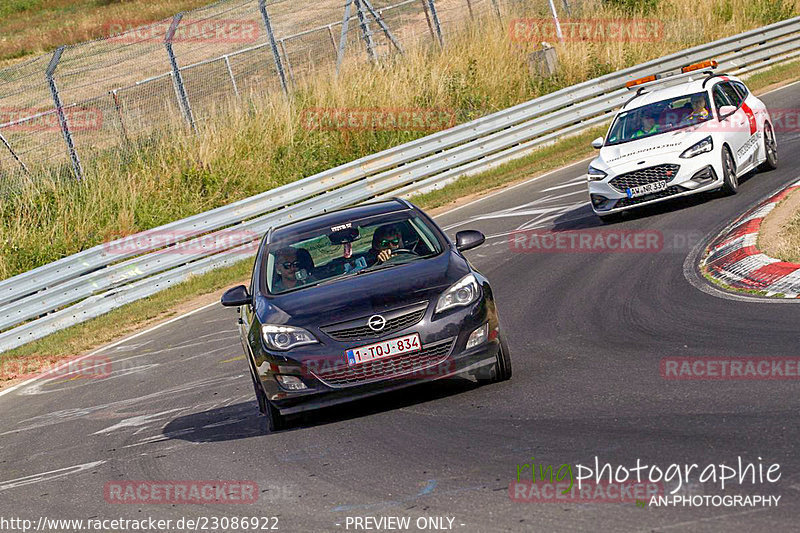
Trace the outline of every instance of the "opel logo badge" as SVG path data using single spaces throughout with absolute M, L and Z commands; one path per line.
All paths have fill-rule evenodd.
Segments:
M 386 324 L 386 320 L 383 316 L 379 315 L 372 315 L 368 320 L 367 324 L 371 330 L 375 331 L 379 331 L 383 330 Z

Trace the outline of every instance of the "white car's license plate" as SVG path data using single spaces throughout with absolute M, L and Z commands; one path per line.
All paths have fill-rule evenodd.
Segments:
M 419 334 L 413 334 L 388 340 L 373 344 L 347 350 L 346 353 L 347 360 L 349 365 L 353 365 L 380 358 L 390 357 L 399 354 L 415 352 L 420 350 L 421 346 Z
M 632 198 L 642 196 L 653 193 L 665 190 L 668 188 L 667 185 L 668 181 L 662 180 L 639 186 L 627 189 L 627 194 L 628 198 Z

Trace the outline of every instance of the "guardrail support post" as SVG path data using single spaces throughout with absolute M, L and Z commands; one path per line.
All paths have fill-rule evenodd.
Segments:
M 346 0 L 344 15 L 343 19 L 339 45 L 337 53 L 336 73 L 338 74 L 342 63 L 347 41 L 347 35 L 349 23 L 351 5 L 354 0 Z
M 71 135 L 58 90 L 57 85 L 54 78 L 54 74 L 66 46 L 61 46 L 55 51 L 47 68 L 46 73 L 46 77 L 54 103 L 62 134 L 66 143 L 72 164 L 74 173 L 78 180 L 82 180 L 83 174 L 81 163 Z
M 442 31 L 438 15 L 436 9 L 435 4 L 435 0 L 427 0 L 429 10 L 431 15 L 432 21 L 440 47 L 444 47 L 444 43 Z
M 259 0 L 259 8 L 264 23 L 277 71 L 284 94 L 288 95 L 288 89 L 286 77 L 278 48 L 274 35 L 266 5 L 266 0 Z
M 175 33 L 184 13 L 180 12 L 174 16 L 173 20 L 165 36 L 165 46 L 168 54 L 172 72 L 172 76 L 178 98 L 178 102 L 191 129 L 196 133 L 196 126 L 188 97 L 185 90 L 182 77 L 172 46 L 172 41 Z
M 22 169 L 26 174 L 30 174 L 26 166 L 18 156 L 13 149 L 7 139 L 3 136 L 0 130 L 0 140 L 8 150 L 14 159 L 18 162 Z

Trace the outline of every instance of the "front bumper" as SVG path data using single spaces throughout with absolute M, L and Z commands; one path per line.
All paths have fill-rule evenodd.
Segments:
M 680 159 L 675 155 L 658 160 L 648 160 L 644 165 L 632 164 L 623 165 L 612 169 L 604 179 L 599 181 L 588 181 L 588 190 L 593 211 L 599 215 L 606 215 L 671 199 L 711 190 L 718 188 L 723 184 L 720 152 L 716 149 L 689 159 Z M 609 182 L 618 177 L 639 170 L 669 164 L 676 164 L 680 166 L 678 172 L 668 181 L 666 190 L 639 197 L 629 198 L 625 192 L 617 189 Z
M 301 354 L 294 354 L 288 365 L 285 358 L 264 351 L 256 360 L 260 382 L 270 402 L 284 415 L 307 411 L 368 397 L 422 383 L 462 374 L 473 374 L 495 363 L 500 346 L 498 333 L 499 325 L 493 299 L 484 291 L 481 298 L 475 303 L 462 309 L 453 310 L 442 317 L 431 320 L 432 309 L 428 309 L 423 320 L 413 326 L 393 333 L 385 338 L 395 338 L 414 333 L 419 333 L 422 346 L 420 353 L 432 350 L 433 358 L 411 367 L 401 367 L 409 371 L 389 372 L 385 375 L 370 375 L 366 379 L 343 383 L 332 380 L 326 370 L 347 371 L 348 367 L 344 358 L 344 349 L 352 347 L 335 343 L 312 348 L 310 357 L 306 358 Z M 297 376 L 306 385 L 305 389 L 290 391 L 279 385 L 276 379 L 277 374 Z M 488 323 L 488 340 L 467 350 L 466 345 L 471 332 Z M 401 356 L 372 360 L 356 366 L 371 365 L 393 367 L 392 360 Z M 327 351 L 325 362 L 331 363 L 326 369 L 318 365 L 308 365 L 309 360 L 319 363 L 320 350 Z M 363 345 L 381 341 L 363 341 L 355 344 Z

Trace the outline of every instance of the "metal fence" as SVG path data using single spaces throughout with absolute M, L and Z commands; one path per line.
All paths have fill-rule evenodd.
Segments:
M 383 151 L 234 203 L 119 240 L 98 246 L 0 282 L 0 353 L 155 293 L 195 275 L 251 257 L 258 239 L 270 226 L 375 198 L 412 195 L 445 185 L 460 177 L 496 166 L 565 135 L 607 122 L 617 108 L 631 97 L 624 83 L 648 74 L 672 72 L 685 64 L 716 57 L 722 70 L 740 75 L 800 56 L 800 17 L 702 45 L 563 89 L 496 113 Z
M 289 91 L 307 75 L 333 71 L 345 61 L 378 61 L 413 46 L 441 44 L 466 21 L 501 17 L 504 9 L 518 0 L 320 0 L 304 5 L 289 0 L 226 0 L 145 26 L 123 20 L 108 24 L 110 37 L 59 48 L 55 52 L 0 71 L 0 180 L 20 173 L 32 175 L 66 167 L 79 179 L 83 176 L 82 161 L 104 150 L 116 149 L 169 123 L 184 123 L 193 130 L 232 100 L 256 96 L 266 92 Z

